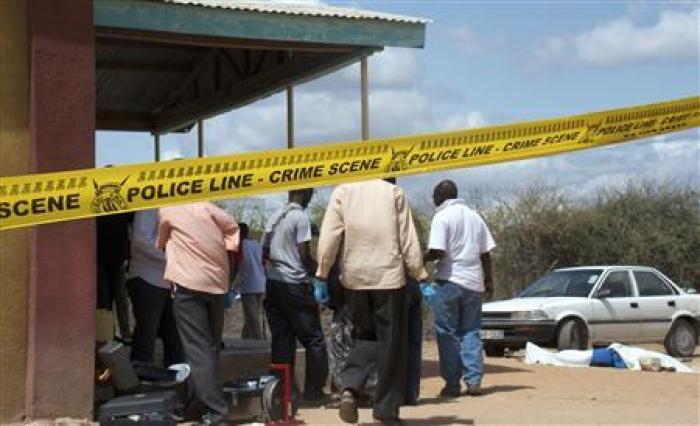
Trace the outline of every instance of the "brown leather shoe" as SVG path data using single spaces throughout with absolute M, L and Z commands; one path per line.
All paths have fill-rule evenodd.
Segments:
M 466 394 L 470 396 L 480 396 L 482 395 L 481 386 L 480 384 L 473 384 L 471 385 L 467 385 L 467 390 Z
M 339 416 L 344 422 L 353 424 L 358 422 L 358 414 L 357 401 L 352 391 L 345 389 L 341 394 L 341 398 L 339 408 Z

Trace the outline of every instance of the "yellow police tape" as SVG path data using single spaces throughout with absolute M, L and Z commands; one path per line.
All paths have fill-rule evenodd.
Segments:
M 537 157 L 602 146 L 700 126 L 700 96 L 673 101 L 546 120 L 485 128 L 380 139 L 208 158 L 0 178 L 0 230 L 157 207 L 178 203 L 229 198 L 247 195 L 378 178 L 422 173 Z

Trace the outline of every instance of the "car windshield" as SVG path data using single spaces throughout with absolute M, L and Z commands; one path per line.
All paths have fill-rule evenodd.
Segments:
M 535 281 L 521 292 L 517 297 L 587 297 L 598 279 L 602 273 L 602 270 L 575 270 L 557 271 L 549 272 Z

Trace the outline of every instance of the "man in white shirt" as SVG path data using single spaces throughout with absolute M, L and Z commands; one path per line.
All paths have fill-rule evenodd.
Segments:
M 171 286 L 164 279 L 166 261 L 165 254 L 155 246 L 158 229 L 158 209 L 135 212 L 132 226 L 131 257 L 128 273 L 127 289 L 132 302 L 134 315 L 136 321 L 133 336 L 131 360 L 149 363 L 154 363 L 154 350 L 156 337 L 161 337 L 164 351 L 163 358 L 165 366 L 184 362 L 184 356 L 178 334 L 172 309 Z
M 249 226 L 245 223 L 239 223 L 241 246 L 240 270 L 241 284 L 240 290 L 244 316 L 244 325 L 240 336 L 245 339 L 261 339 L 265 338 L 264 334 L 263 319 L 263 299 L 265 294 L 266 276 L 263 263 L 262 252 L 262 248 L 259 242 L 249 238 Z
M 496 246 L 487 226 L 479 214 L 468 207 L 463 200 L 457 198 L 458 192 L 455 183 L 450 180 L 444 180 L 435 187 L 433 195 L 436 211 L 431 226 L 428 252 L 425 256 L 426 261 L 437 260 L 435 277 L 438 284 L 432 305 L 439 352 L 441 374 L 446 383 L 439 395 L 446 397 L 458 397 L 461 391 L 460 378 L 466 382 L 468 395 L 479 395 L 483 371 L 482 343 L 479 335 L 481 320 L 481 305 L 484 292 L 490 294 L 493 290 L 492 270 L 490 252 Z

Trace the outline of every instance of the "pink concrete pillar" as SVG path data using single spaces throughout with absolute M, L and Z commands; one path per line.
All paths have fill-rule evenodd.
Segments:
M 92 415 L 94 360 L 95 265 L 94 220 L 80 220 L 57 224 L 42 225 L 33 229 L 30 238 L 30 271 L 28 308 L 27 413 L 29 418 L 75 417 L 86 418 Z M 95 49 L 91 0 L 28 0 L 30 91 L 31 170 L 36 173 L 94 167 L 95 100 Z

